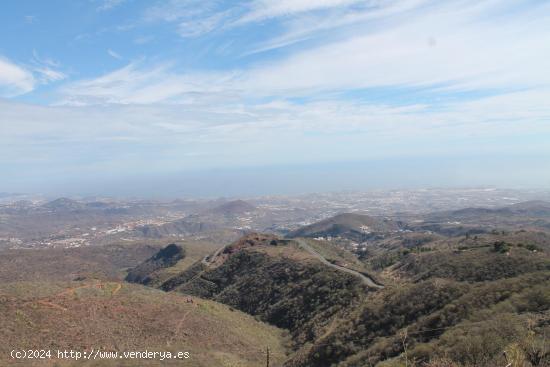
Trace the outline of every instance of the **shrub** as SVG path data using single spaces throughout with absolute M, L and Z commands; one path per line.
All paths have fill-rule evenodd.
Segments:
M 496 241 L 493 245 L 493 251 L 499 253 L 505 253 L 509 251 L 509 246 L 506 242 L 502 241 Z

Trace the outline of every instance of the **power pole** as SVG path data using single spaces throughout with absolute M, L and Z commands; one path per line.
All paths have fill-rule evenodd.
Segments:
M 266 360 L 266 367 L 269 367 L 269 359 L 270 355 L 269 346 L 267 347 Z

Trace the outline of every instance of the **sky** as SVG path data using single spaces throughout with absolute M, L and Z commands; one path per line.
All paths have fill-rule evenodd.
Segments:
M 30 1 L 4 0 L 0 5 L 0 191 L 85 195 L 231 195 L 444 186 L 550 187 L 550 1 L 532 0 L 185 0 L 146 1 L 130 0 Z

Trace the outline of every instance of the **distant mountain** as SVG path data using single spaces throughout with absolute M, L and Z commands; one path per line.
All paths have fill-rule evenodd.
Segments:
M 525 214 L 533 216 L 550 216 L 550 202 L 540 201 L 529 201 L 520 203 L 510 206 L 509 208 L 512 212 Z
M 58 211 L 69 210 L 80 210 L 85 208 L 85 204 L 79 202 L 68 198 L 58 198 L 58 199 L 45 203 L 40 207 L 50 210 Z
M 89 202 L 85 204 L 86 206 L 86 207 L 94 209 L 106 209 L 112 207 L 112 204 L 105 202 L 97 201 L 93 201 L 95 202 Z
M 24 195 L 25 194 L 18 193 L 0 192 L 0 199 L 3 198 L 7 198 L 16 197 Z
M 214 208 L 209 211 L 210 213 L 227 216 L 240 215 L 250 212 L 255 211 L 256 207 L 245 201 L 241 200 L 233 200 L 235 201 L 230 201 Z
M 202 222 L 196 222 L 184 220 L 179 220 L 159 225 L 146 225 L 138 227 L 135 230 L 142 236 L 149 238 L 160 238 L 173 235 L 191 235 L 219 229 L 221 228 L 214 224 Z
M 451 211 L 439 212 L 428 214 L 425 219 L 438 221 L 447 220 L 474 220 L 489 216 L 510 217 L 518 216 L 525 217 L 550 217 L 550 203 L 543 201 L 529 201 L 519 203 L 504 207 L 492 209 L 488 208 L 467 208 Z
M 344 213 L 306 226 L 292 232 L 287 237 L 325 237 L 329 236 L 333 237 L 338 236 L 345 237 L 351 239 L 358 240 L 380 233 L 395 231 L 399 229 L 399 224 L 391 220 L 372 217 L 367 215 L 352 213 Z

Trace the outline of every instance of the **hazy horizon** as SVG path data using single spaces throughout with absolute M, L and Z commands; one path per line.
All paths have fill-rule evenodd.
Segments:
M 19 185 L 12 186 L 0 185 L 0 192 L 19 192 L 29 194 L 40 194 L 50 197 L 70 196 L 74 197 L 95 196 L 149 198 L 185 198 L 245 197 L 275 195 L 292 195 L 327 192 L 385 190 L 409 190 L 439 188 L 443 189 L 491 187 L 489 188 L 526 190 L 535 189 L 550 189 L 550 172 L 542 171 L 537 166 L 544 164 L 544 160 L 537 161 L 532 157 L 532 164 L 529 168 L 511 157 L 503 160 L 499 157 L 481 161 L 473 157 L 459 161 L 434 158 L 404 159 L 388 159 L 365 162 L 337 162 L 329 164 L 322 164 L 257 167 L 225 168 L 175 173 L 137 174 L 130 176 L 114 176 L 109 178 L 88 176 L 80 177 L 45 178 L 39 187 Z M 533 177 L 540 177 L 539 184 L 532 184 Z

